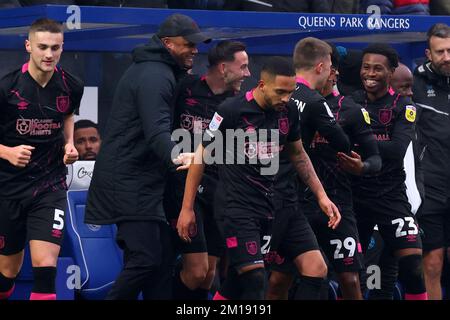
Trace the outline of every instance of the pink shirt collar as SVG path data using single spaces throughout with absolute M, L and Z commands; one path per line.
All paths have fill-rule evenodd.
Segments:
M 302 84 L 303 84 L 309 88 L 311 88 L 311 86 L 309 82 L 305 79 L 302 77 L 297 76 L 296 78 L 296 82 Z

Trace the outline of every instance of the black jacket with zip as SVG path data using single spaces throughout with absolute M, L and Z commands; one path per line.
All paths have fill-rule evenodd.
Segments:
M 421 166 L 424 173 L 425 195 L 438 201 L 445 202 L 450 195 L 450 78 L 437 74 L 433 69 L 430 62 L 427 62 L 422 65 L 418 66 L 414 72 L 413 100 L 418 107 L 418 114 L 417 131 L 419 142 L 419 154 L 421 161 Z
M 186 73 L 177 64 L 158 38 L 154 36 L 149 43 L 133 50 L 133 63 L 123 75 L 117 87 L 101 148 L 97 158 L 89 191 L 85 217 L 85 223 L 108 224 L 128 220 L 147 220 L 166 221 L 163 209 L 162 202 L 167 170 L 172 167 L 171 152 L 175 144 L 171 140 L 172 105 L 177 79 Z

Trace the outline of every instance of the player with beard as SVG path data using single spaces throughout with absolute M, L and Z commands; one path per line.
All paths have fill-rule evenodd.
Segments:
M 144 299 L 166 299 L 171 297 L 170 283 L 171 279 L 172 248 L 169 228 L 163 206 L 163 198 L 166 182 L 166 172 L 180 163 L 187 165 L 192 158 L 185 154 L 173 160 L 175 143 L 171 140 L 172 108 L 177 81 L 186 75 L 186 71 L 192 68 L 194 56 L 198 53 L 197 44 L 210 40 L 190 17 L 180 14 L 174 14 L 169 16 L 160 24 L 159 28 L 146 45 L 137 47 L 133 52 L 133 62 L 122 77 L 117 86 L 102 143 L 96 162 L 86 204 L 85 222 L 91 224 L 117 224 L 117 243 L 124 251 L 124 266 L 107 296 L 108 300 L 135 300 L 142 291 Z
M 226 200 L 221 223 L 224 233 L 230 264 L 227 277 L 214 299 L 264 299 L 265 284 L 264 260 L 261 251 L 261 237 L 266 234 L 264 228 L 270 227 L 274 212 L 273 186 L 278 167 L 280 149 L 288 148 L 292 163 L 300 176 L 316 196 L 321 208 L 329 218 L 329 227 L 336 228 L 340 220 L 340 213 L 326 194 L 302 146 L 300 138 L 298 112 L 296 107 L 288 106 L 290 98 L 296 87 L 295 74 L 292 64 L 286 59 L 278 57 L 268 58 L 262 69 L 261 77 L 255 89 L 237 97 L 228 99 L 220 105 L 206 132 L 208 136 L 218 139 L 224 136 L 223 147 L 226 156 L 224 164 L 218 166 L 221 188 Z M 204 152 L 209 150 L 210 142 L 205 141 L 206 148 L 200 145 L 196 152 L 195 163 L 189 168 L 183 203 L 177 227 L 180 237 L 186 241 L 190 241 L 189 230 L 195 223 L 194 202 L 198 186 L 202 177 Z M 229 139 L 234 139 L 237 132 L 245 133 L 246 143 L 230 143 Z
M 180 240 L 176 231 L 176 226 L 181 207 L 184 191 L 186 176 L 186 172 L 176 172 L 172 174 L 166 188 L 165 199 L 166 214 L 171 225 L 174 230 L 178 249 L 183 254 L 182 269 L 177 271 L 175 275 L 173 293 L 175 299 L 201 299 L 206 300 L 214 278 L 217 261 L 223 254 L 223 241 L 214 218 L 215 194 L 218 182 L 217 166 L 209 165 L 205 169 L 196 200 L 196 227 L 191 235 L 192 242 L 188 243 Z M 189 75 L 180 82 L 177 89 L 178 94 L 175 105 L 174 129 L 183 129 L 189 132 L 191 142 L 187 151 L 192 152 L 196 149 L 195 136 L 199 137 L 198 141 L 201 142 L 201 137 L 217 109 L 217 106 L 227 98 L 233 96 L 238 93 L 244 80 L 250 76 L 248 56 L 245 50 L 246 46 L 241 42 L 227 40 L 220 42 L 209 50 L 208 57 L 209 67 L 204 76 Z
M 427 35 L 428 39 L 428 47 L 425 51 L 428 61 L 418 67 L 414 72 L 413 100 L 419 107 L 419 118 L 417 124 L 417 131 L 420 148 L 421 165 L 424 173 L 425 195 L 425 200 L 417 215 L 420 227 L 423 231 L 424 262 L 425 280 L 427 289 L 430 299 L 442 299 L 441 278 L 444 256 L 447 248 L 447 258 L 450 258 L 450 252 L 448 248 L 450 244 L 450 128 L 448 124 L 450 113 L 450 27 L 445 24 L 436 24 L 430 28 Z

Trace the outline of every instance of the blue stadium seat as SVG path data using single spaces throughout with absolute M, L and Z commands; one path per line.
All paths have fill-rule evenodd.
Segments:
M 68 214 L 66 217 L 66 239 L 63 246 L 63 254 L 73 257 L 75 263 L 79 268 L 81 277 L 79 292 L 81 298 L 91 300 L 104 299 L 122 268 L 122 252 L 118 247 L 115 241 L 116 225 L 88 225 L 84 223 L 84 217 L 87 194 L 87 190 L 70 190 L 67 192 L 68 206 Z
M 395 284 L 393 295 L 393 300 L 404 300 L 404 291 L 403 287 L 400 282 L 397 281 Z
M 339 285 L 336 281 L 332 280 L 329 280 L 328 293 L 328 300 L 338 300 Z

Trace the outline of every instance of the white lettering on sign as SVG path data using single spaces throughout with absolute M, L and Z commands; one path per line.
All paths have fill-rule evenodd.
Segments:
M 335 17 L 316 16 L 312 17 L 300 16 L 298 20 L 299 25 L 304 29 L 310 28 L 313 27 L 335 27 L 336 25 L 336 21 Z
M 366 17 L 331 16 L 300 16 L 298 19 L 298 25 L 303 29 L 307 30 L 313 28 L 347 28 L 364 30 L 365 29 L 371 30 L 376 29 L 385 29 L 406 30 L 410 29 L 410 18 L 405 18 L 383 17 L 374 14 L 373 15 Z

